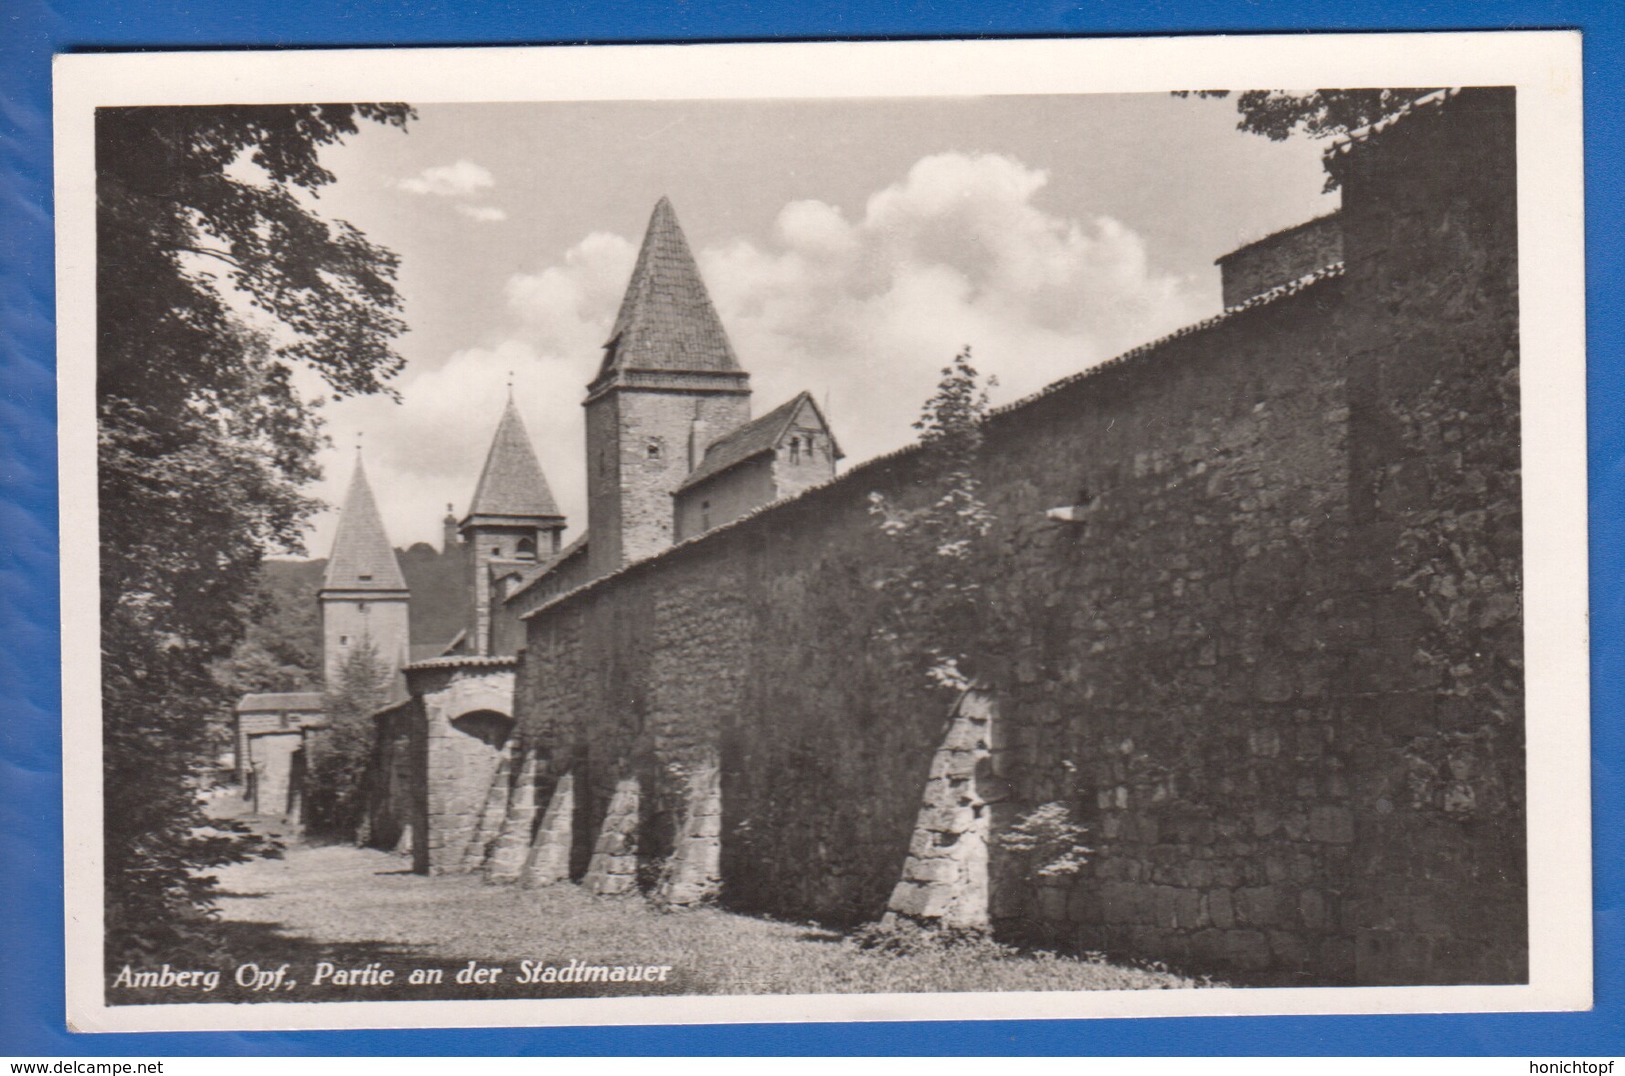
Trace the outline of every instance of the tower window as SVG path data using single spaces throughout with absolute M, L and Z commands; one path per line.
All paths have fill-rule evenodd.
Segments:
M 651 461 L 663 459 L 663 442 L 658 438 L 650 438 L 646 444 L 646 458 Z
M 368 613 L 368 604 L 365 600 L 358 602 L 358 611 L 363 614 Z
M 536 555 L 537 549 L 535 538 L 525 537 L 519 540 L 517 544 L 516 555 L 522 558 L 534 559 Z
M 789 444 L 789 454 L 791 463 L 799 463 L 801 454 L 801 440 L 797 437 L 791 437 Z
M 710 529 L 710 513 L 711 503 L 708 499 L 701 502 L 701 524 L 702 530 L 706 530 Z
M 339 635 L 339 646 L 348 646 L 350 643 L 350 637 L 347 635 Z

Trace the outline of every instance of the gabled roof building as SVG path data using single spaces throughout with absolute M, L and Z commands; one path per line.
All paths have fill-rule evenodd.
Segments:
M 786 403 L 712 441 L 688 476 L 680 483 L 674 498 L 675 540 L 681 542 L 733 520 L 765 504 L 788 497 L 831 479 L 842 453 L 824 415 L 810 394 L 803 391 Z

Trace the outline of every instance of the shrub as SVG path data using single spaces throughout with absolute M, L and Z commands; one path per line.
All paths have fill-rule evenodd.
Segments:
M 857 949 L 886 956 L 914 956 L 952 951 L 990 957 L 1016 956 L 1016 950 L 994 940 L 986 930 L 962 927 L 926 926 L 909 919 L 899 917 L 859 926 L 847 938 Z
M 307 770 L 302 791 L 306 829 L 312 835 L 347 841 L 357 840 L 364 814 L 367 773 L 373 745 L 373 716 L 388 699 L 390 671 L 380 658 L 370 639 L 363 638 L 345 659 L 339 670 L 337 684 L 327 693 L 325 705 L 328 727 L 310 738 Z
M 1072 821 L 1070 808 L 1062 802 L 1051 802 L 1035 808 L 1026 814 L 1011 828 L 997 837 L 998 843 L 1007 851 L 1027 857 L 1030 875 L 1036 879 L 1048 879 L 1075 875 L 1086 863 L 1093 850 L 1082 843 L 1087 828 Z

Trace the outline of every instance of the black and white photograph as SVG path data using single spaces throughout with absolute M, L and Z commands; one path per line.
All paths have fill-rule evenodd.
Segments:
M 1590 1005 L 1583 350 L 1577 37 L 1560 33 L 642 47 L 63 57 L 57 67 L 69 1021 L 87 1031 L 1552 1009 Z

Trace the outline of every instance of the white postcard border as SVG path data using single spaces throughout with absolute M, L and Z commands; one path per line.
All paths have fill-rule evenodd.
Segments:
M 965 41 L 64 55 L 54 63 L 56 176 L 67 997 L 70 1028 L 79 1031 L 218 1030 L 1114 1017 L 1564 1010 L 1590 1007 L 1592 983 L 1582 157 L 1579 34 L 1568 32 L 1466 33 Z M 525 100 L 906 97 L 1145 92 L 1232 86 L 1451 86 L 1516 84 L 1524 477 L 1530 983 L 1518 986 L 1378 987 L 1052 993 L 615 998 L 106 1006 L 102 995 L 101 768 L 95 453 L 95 316 L 93 113 L 96 106 L 329 101 L 489 102 Z

